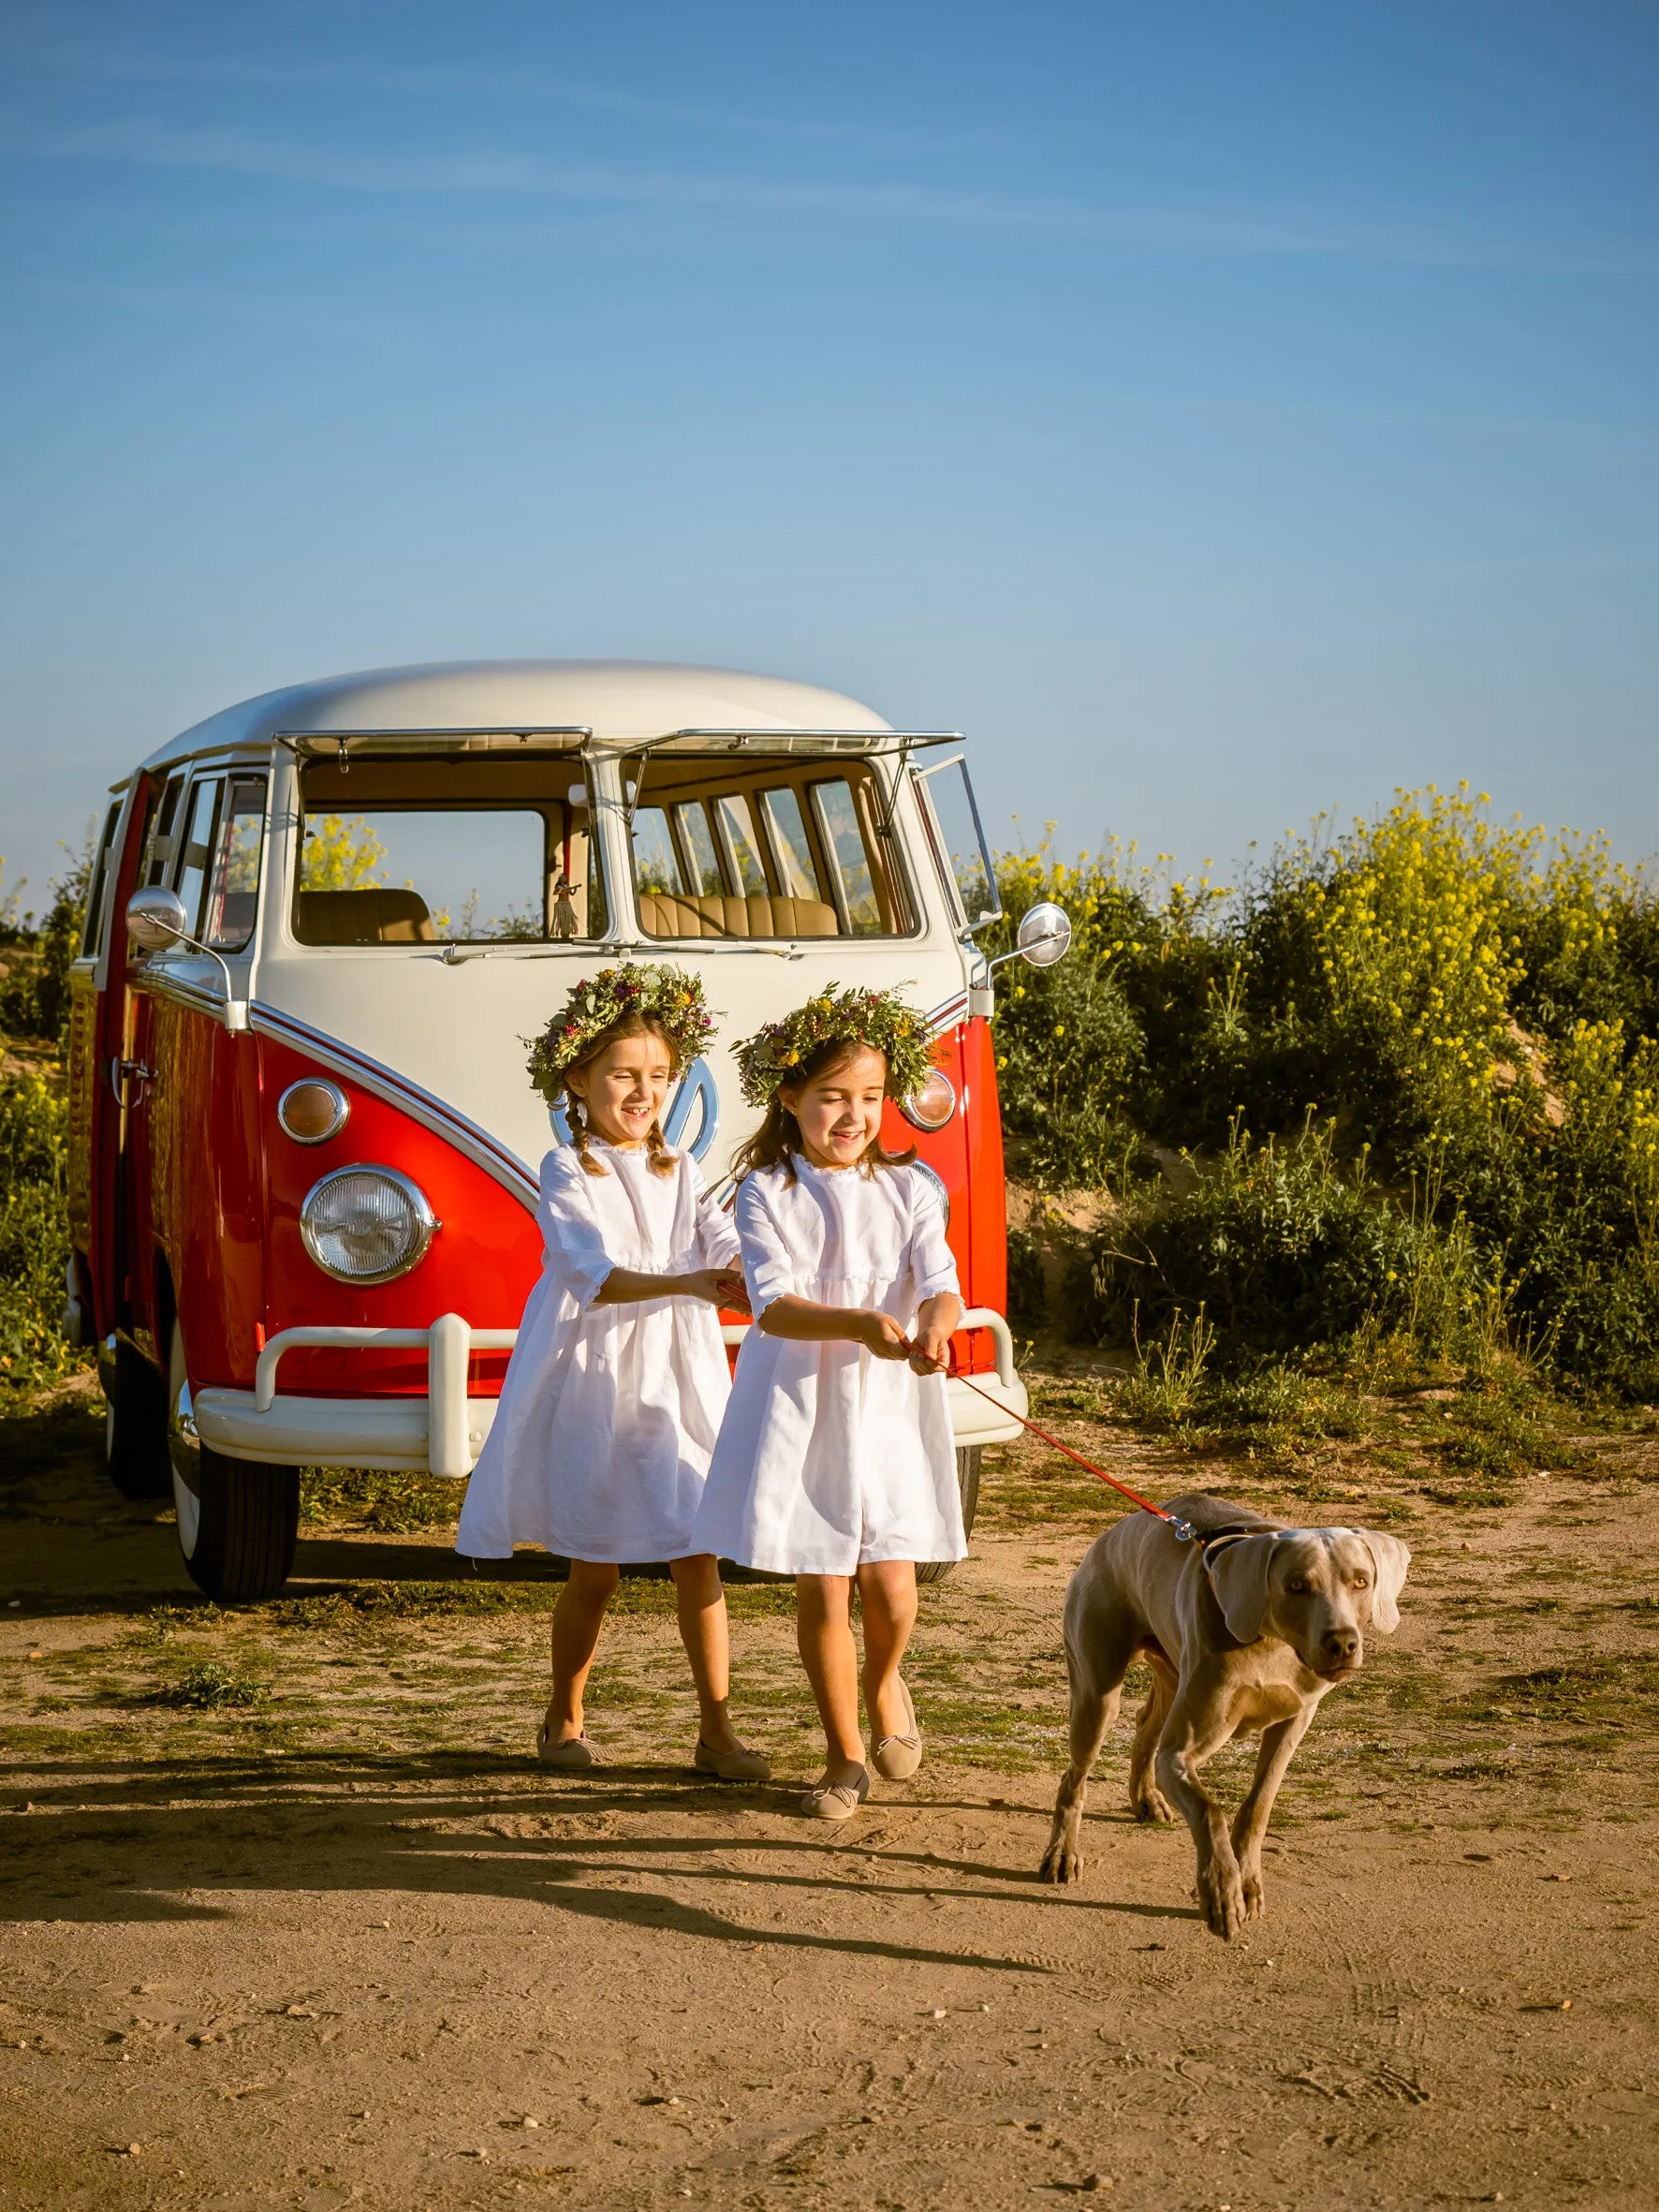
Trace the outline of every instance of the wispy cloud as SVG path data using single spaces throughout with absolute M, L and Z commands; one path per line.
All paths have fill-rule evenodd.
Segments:
M 0 140 L 0 151 L 51 160 L 119 162 L 149 168 L 192 169 L 347 193 L 399 196 L 532 198 L 593 206 L 671 208 L 1089 239 L 1145 249 L 1311 258 L 1556 276 L 1659 276 L 1659 248 L 1647 243 L 1518 243 L 1410 228 L 1254 214 L 1246 211 L 1102 206 L 1079 199 L 895 182 L 863 184 L 823 180 L 701 174 L 612 164 L 555 162 L 538 154 L 492 150 L 443 153 L 374 152 L 258 136 L 236 126 L 178 126 L 152 120 L 129 120 Z
M 37 49 L 26 58 L 41 71 L 96 82 L 260 91 L 338 90 L 412 98 L 480 99 L 568 106 L 712 135 L 799 144 L 859 145 L 893 154 L 924 155 L 995 147 L 1008 149 L 1026 141 L 1013 131 L 912 119 L 900 125 L 864 116 L 824 117 L 782 111 L 765 114 L 722 106 L 657 97 L 535 67 L 508 71 L 431 64 L 369 66 L 356 63 L 250 56 L 166 55 L 111 49 L 89 52 Z

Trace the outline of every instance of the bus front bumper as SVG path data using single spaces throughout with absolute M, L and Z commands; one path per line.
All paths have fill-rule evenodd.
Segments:
M 462 1480 L 470 1473 L 492 1424 L 498 1400 L 466 1395 L 469 1360 L 474 1351 L 510 1349 L 515 1331 L 473 1331 L 463 1318 L 449 1313 L 424 1329 L 294 1328 L 273 1336 L 258 1356 L 254 1391 L 205 1385 L 192 1398 L 196 1428 L 202 1443 L 228 1456 L 262 1462 L 425 1472 Z M 277 1367 L 286 1350 L 301 1348 L 425 1349 L 429 1363 L 429 1392 L 425 1396 L 313 1397 L 277 1393 Z M 1014 1438 L 1028 1404 L 1026 1390 L 1014 1371 L 1011 1336 L 1005 1318 L 989 1308 L 970 1308 L 963 1314 L 962 1330 L 988 1330 L 996 1345 L 996 1372 L 974 1376 L 975 1389 L 953 1378 L 947 1385 L 957 1446 L 980 1446 Z M 739 1341 L 747 1325 L 726 1328 L 727 1342 Z

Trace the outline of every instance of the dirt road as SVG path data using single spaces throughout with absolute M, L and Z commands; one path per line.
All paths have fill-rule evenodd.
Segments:
M 794 1818 L 789 1792 L 699 1788 L 685 1774 L 694 1717 L 662 1588 L 629 1585 L 595 1678 L 590 1726 L 611 1762 L 590 1780 L 551 1782 L 528 1758 L 554 1587 L 535 1557 L 505 1583 L 469 1580 L 437 1530 L 393 1536 L 343 1524 L 308 1532 L 291 1595 L 233 1617 L 193 1601 L 156 1508 L 125 1508 L 101 1483 L 84 1408 L 4 1427 L 0 1831 L 0 2206 L 442 2207 L 480 2205 L 993 2207 L 1089 2197 L 1134 2207 L 1652 2205 L 1659 2195 L 1652 1850 L 1658 1618 L 1651 1566 L 1652 1443 L 1603 1448 L 1593 1478 L 1534 1478 L 1503 1508 L 1433 1503 L 1408 1460 L 1386 1477 L 1356 1445 L 1293 1497 L 1285 1470 L 1212 1469 L 1217 1487 L 1320 1521 L 1385 1515 L 1415 1549 L 1402 1633 L 1325 1707 L 1286 1785 L 1270 1851 L 1269 1920 L 1229 1947 L 1197 1922 L 1186 1834 L 1137 1829 L 1123 1810 L 1123 1735 L 1108 1746 L 1088 1820 L 1085 1883 L 1059 1894 L 1035 1883 L 1064 1718 L 1057 1619 L 1068 1569 L 1111 1509 L 1040 1454 L 1013 1452 L 992 1471 L 973 1561 L 928 1596 L 912 1670 L 930 1760 L 847 1832 Z M 742 1720 L 796 1783 L 814 1767 L 785 1593 L 734 1592 Z M 1067 1432 L 1169 1492 L 1204 1470 L 1079 1416 Z M 1217 1780 L 1236 1793 L 1243 1762 L 1229 1753 Z

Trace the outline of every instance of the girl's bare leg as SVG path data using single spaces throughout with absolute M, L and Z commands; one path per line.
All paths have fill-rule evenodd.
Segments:
M 698 1703 L 700 1740 L 712 1750 L 729 1752 L 744 1748 L 733 1728 L 727 1711 L 729 1689 L 729 1636 L 726 1600 L 715 1556 L 708 1554 L 683 1556 L 669 1563 L 676 1588 L 680 1631 L 689 1662 Z
M 572 1560 L 568 1579 L 555 1608 L 551 1628 L 553 1687 L 546 1716 L 547 1741 L 556 1745 L 583 1733 L 583 1697 L 606 1612 L 619 1580 L 618 1565 Z
M 918 1601 L 914 1562 L 895 1561 L 860 1565 L 858 1574 L 864 1628 L 863 1688 L 873 1739 L 906 1733 L 911 1723 L 900 1685 L 900 1664 L 916 1620 Z
M 804 1575 L 797 1577 L 799 1648 L 825 1733 L 827 1747 L 827 1785 L 854 1781 L 864 1766 L 864 1750 L 858 1719 L 859 1658 L 850 1620 L 850 1577 L 831 1575 Z

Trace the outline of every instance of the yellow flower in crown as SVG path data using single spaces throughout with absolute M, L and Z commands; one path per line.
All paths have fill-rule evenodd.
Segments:
M 832 986 L 781 1020 L 766 1025 L 733 1048 L 744 1097 L 752 1106 L 765 1108 L 780 1084 L 821 1048 L 831 1043 L 866 1046 L 882 1053 L 887 1062 L 886 1088 L 889 1096 L 903 1099 L 920 1086 L 932 1064 L 932 1033 L 927 1018 L 893 992 L 854 988 L 839 991 Z
M 533 1084 L 551 1105 L 565 1094 L 565 1073 L 601 1032 L 632 1016 L 655 1020 L 681 1068 L 703 1049 L 715 1025 L 707 1009 L 700 980 L 667 964 L 639 963 L 604 969 L 572 986 L 562 1012 L 555 1014 L 538 1038 L 522 1040 L 530 1049 L 527 1066 Z

